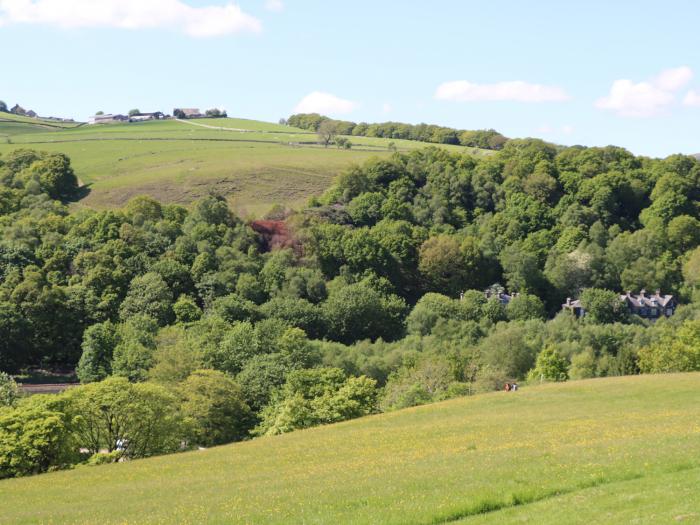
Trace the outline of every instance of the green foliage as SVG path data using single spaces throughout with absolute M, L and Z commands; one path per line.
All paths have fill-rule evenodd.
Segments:
M 460 144 L 466 146 L 497 150 L 501 149 L 508 139 L 494 130 L 475 130 L 467 131 L 433 125 L 421 124 L 416 125 L 394 122 L 388 122 L 372 124 L 350 122 L 334 120 L 316 113 L 301 113 L 291 115 L 286 121 L 287 125 L 307 130 L 316 131 L 322 130 L 324 126 L 334 129 L 338 134 L 347 135 L 412 140 L 443 144 Z
M 212 446 L 226 443 L 244 438 L 249 430 L 252 419 L 252 415 L 248 406 L 245 401 L 241 390 L 237 383 L 224 373 L 212 370 L 195 370 L 180 386 L 182 401 L 181 409 L 185 423 L 191 427 L 191 439 L 194 444 L 205 446 Z
M 384 391 L 381 403 L 381 408 L 386 411 L 395 410 L 428 403 L 433 401 L 454 397 L 456 381 L 453 369 L 448 361 L 443 358 L 425 357 L 414 365 L 401 368 L 390 376 Z M 467 388 L 464 394 L 469 392 Z
M 155 348 L 155 337 L 157 330 L 157 325 L 151 317 L 145 316 L 133 316 L 117 329 L 118 343 L 114 349 L 112 363 L 112 373 L 116 376 L 125 377 L 132 381 L 142 381 L 147 379 L 148 371 L 153 364 L 153 356 Z
M 101 381 L 110 375 L 112 371 L 112 362 L 114 350 L 118 343 L 117 331 L 115 325 L 108 321 L 107 322 L 96 324 L 89 327 L 84 333 L 82 346 L 82 354 L 76 370 L 76 374 L 82 383 Z
M 651 373 L 696 371 L 700 370 L 700 320 L 684 322 L 677 330 L 668 330 L 653 344 L 640 350 L 639 355 L 639 366 L 642 372 Z
M 318 368 L 292 372 L 288 376 L 279 398 L 262 411 L 262 421 L 254 432 L 259 435 L 274 435 L 321 424 L 326 424 L 354 418 L 373 413 L 377 408 L 377 398 L 376 381 L 366 377 L 346 377 L 342 370 L 335 368 Z
M 196 321 L 201 318 L 202 312 L 194 299 L 185 295 L 181 295 L 173 305 L 172 309 L 177 323 L 188 323 Z
M 130 383 L 124 378 L 113 377 L 97 383 L 92 383 L 66 391 L 63 395 L 65 404 L 65 409 L 70 421 L 70 427 L 77 441 L 93 455 L 105 448 L 109 453 L 120 449 L 124 456 L 130 458 L 140 458 L 177 450 L 184 435 L 181 418 L 176 397 L 162 386 L 147 383 L 137 384 Z
M 76 455 L 73 442 L 63 414 L 47 408 L 29 405 L 6 410 L 0 409 L 0 479 L 4 478 L 36 474 L 65 467 L 75 461 Z
M 323 305 L 323 313 L 329 327 L 329 336 L 336 340 L 343 342 L 350 342 L 361 339 L 375 339 L 380 337 L 386 340 L 398 339 L 403 334 L 403 318 L 406 308 L 405 302 L 394 294 L 383 294 L 367 283 L 362 282 L 343 286 L 336 290 L 331 291 L 328 299 Z
M 9 406 L 13 406 L 20 396 L 20 391 L 18 386 L 12 377 L 7 373 L 0 371 L 0 408 Z
M 621 301 L 619 295 L 612 291 L 592 288 L 583 289 L 581 296 L 581 302 L 586 312 L 586 316 L 591 322 L 598 323 L 608 323 L 621 322 L 626 320 L 628 315 L 625 304 Z
M 520 321 L 524 321 L 532 319 L 536 319 L 545 320 L 545 310 L 543 302 L 537 296 L 525 293 L 514 296 L 506 306 L 506 313 L 509 320 Z
M 547 346 L 538 354 L 535 366 L 528 374 L 528 381 L 565 381 L 569 378 L 568 371 L 569 365 L 566 359 L 561 357 L 553 346 Z
M 149 272 L 132 280 L 126 297 L 121 305 L 120 312 L 121 319 L 126 320 L 135 315 L 145 315 L 150 317 L 162 326 L 168 323 L 172 317 L 172 308 L 173 298 L 171 290 L 161 276 L 153 272 Z

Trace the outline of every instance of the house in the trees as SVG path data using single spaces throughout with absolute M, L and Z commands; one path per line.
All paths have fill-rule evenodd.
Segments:
M 518 296 L 518 293 L 514 292 L 509 294 L 505 290 L 500 284 L 493 284 L 483 292 L 487 300 L 495 298 L 504 306 L 508 305 L 512 299 Z
M 641 290 L 638 294 L 634 294 L 628 291 L 625 295 L 620 295 L 620 299 L 626 306 L 630 314 L 636 315 L 645 319 L 654 320 L 664 317 L 668 317 L 673 316 L 678 305 L 677 301 L 673 295 L 664 295 L 658 290 L 653 294 L 646 293 L 646 290 Z M 580 318 L 584 317 L 586 312 L 580 300 L 573 300 L 567 297 L 567 301 L 562 305 L 562 309 L 570 311 L 575 317 Z
M 569 297 L 563 305 L 561 309 L 570 311 L 575 317 L 580 318 L 585 317 L 585 310 L 582 305 L 580 299 L 573 300 Z
M 653 294 L 646 293 L 646 290 L 642 290 L 637 294 L 633 294 L 629 291 L 625 294 L 620 296 L 621 300 L 626 304 L 630 312 L 643 318 L 653 320 L 663 317 L 669 317 L 674 314 L 678 304 L 673 295 L 664 295 L 658 290 Z

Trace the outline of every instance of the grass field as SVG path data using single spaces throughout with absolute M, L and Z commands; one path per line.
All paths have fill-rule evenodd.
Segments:
M 135 195 L 147 194 L 165 202 L 188 203 L 214 188 L 227 196 L 240 215 L 261 215 L 275 203 L 299 208 L 310 196 L 322 193 L 337 174 L 352 163 L 360 163 L 373 156 L 389 156 L 388 144 L 392 141 L 400 152 L 426 147 L 426 143 L 352 136 L 353 148 L 349 151 L 317 146 L 316 134 L 296 128 L 246 119 L 199 119 L 185 122 L 173 120 L 91 126 L 60 125 L 46 126 L 40 121 L 0 113 L 0 154 L 21 147 L 66 153 L 71 157 L 77 176 L 91 190 L 79 205 L 98 208 L 119 207 Z M 469 152 L 476 155 L 487 155 L 487 151 L 455 146 L 443 146 L 451 150 Z
M 195 452 L 0 482 L 1 523 L 366 523 L 381 524 L 494 523 L 696 523 L 700 521 L 700 497 L 696 496 L 700 475 L 700 373 L 600 379 L 524 388 L 516 393 L 494 393 L 435 404 L 299 432 Z

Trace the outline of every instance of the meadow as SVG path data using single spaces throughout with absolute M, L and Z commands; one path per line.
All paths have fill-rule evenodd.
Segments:
M 700 500 L 695 493 L 700 476 L 700 373 L 599 379 L 525 387 L 514 393 L 501 392 L 457 399 L 333 425 L 194 452 L 0 482 L 1 523 L 393 523 L 401 524 L 472 523 L 661 523 L 700 521 Z
M 133 196 L 146 194 L 165 202 L 187 204 L 214 189 L 227 196 L 232 207 L 241 215 L 259 216 L 275 204 L 300 208 L 310 196 L 321 194 L 342 170 L 353 163 L 360 163 L 373 156 L 387 157 L 392 154 L 388 146 L 392 141 L 399 152 L 428 146 L 421 142 L 352 136 L 353 149 L 347 150 L 319 147 L 315 134 L 296 128 L 246 119 L 200 119 L 184 122 L 172 120 L 90 126 L 59 124 L 48 126 L 46 122 L 8 115 L 7 121 L 0 120 L 0 154 L 21 147 L 64 153 L 71 158 L 76 174 L 89 191 L 78 205 L 99 208 L 120 207 Z M 442 146 L 451 150 L 483 155 L 490 152 L 457 146 Z

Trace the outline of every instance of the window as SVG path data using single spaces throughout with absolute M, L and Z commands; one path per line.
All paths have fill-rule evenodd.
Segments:
M 666 310 L 666 316 L 672 316 L 673 314 L 673 309 L 669 308 L 667 309 Z
M 658 310 L 656 308 L 652 308 L 651 311 L 651 316 L 654 317 L 658 315 Z

